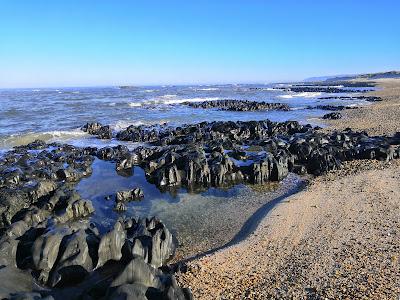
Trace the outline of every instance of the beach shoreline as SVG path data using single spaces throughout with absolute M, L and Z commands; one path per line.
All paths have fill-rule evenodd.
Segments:
M 315 208 L 326 208 L 318 202 L 330 201 L 334 212 L 336 202 L 322 197 L 329 194 L 325 182 L 337 184 L 336 178 L 345 180 L 356 171 L 375 166 L 398 165 L 400 136 L 382 135 L 372 136 L 345 128 L 335 132 L 295 121 L 275 122 L 270 120 L 214 121 L 193 123 L 176 127 L 167 125 L 131 126 L 115 132 L 110 124 L 88 122 L 80 129 L 99 140 L 112 144 L 126 142 L 144 144 L 132 150 L 123 144 L 99 148 L 90 146 L 84 148 L 38 140 L 7 152 L 2 158 L 1 221 L 0 261 L 3 265 L 0 276 L 5 278 L 10 274 L 26 279 L 26 286 L 20 288 L 13 279 L 0 289 L 0 293 L 37 291 L 41 296 L 78 297 L 87 293 L 97 293 L 105 297 L 113 293 L 116 284 L 118 294 L 143 293 L 155 285 L 159 294 L 176 293 L 178 299 L 191 299 L 191 291 L 182 287 L 192 287 L 196 299 L 250 298 L 250 294 L 283 298 L 302 294 L 296 288 L 305 284 L 284 276 L 287 269 L 281 269 L 275 279 L 276 289 L 264 289 L 262 285 L 270 268 L 260 257 L 269 256 L 273 264 L 297 254 L 295 245 L 302 243 L 302 237 L 313 237 L 315 219 Z M 378 97 L 364 95 L 375 85 L 343 82 L 338 88 L 327 83 L 317 83 L 285 87 L 284 92 L 292 95 L 325 91 L 329 96 L 312 99 L 312 103 L 367 103 L 382 100 Z M 245 118 L 253 117 L 254 110 L 263 115 L 270 105 L 246 101 L 229 100 L 210 103 L 192 109 L 214 109 L 224 115 L 229 111 L 252 111 Z M 285 203 L 308 201 L 307 194 L 318 182 L 322 182 L 315 191 L 321 195 L 311 209 L 301 213 L 304 206 L 285 208 Z M 320 116 L 323 111 L 358 110 L 347 106 L 322 105 L 303 108 Z M 276 232 L 277 253 L 266 253 L 258 237 L 270 238 Z M 277 216 L 292 216 L 286 235 L 280 233 L 283 228 L 274 216 L 277 210 L 283 210 Z M 204 270 L 201 263 L 222 256 L 221 260 L 213 267 L 199 275 L 197 269 Z M 135 280 L 145 287 L 130 286 L 132 269 L 141 273 Z M 303 192 L 297 193 L 313 175 L 319 177 Z M 290 262 L 291 270 L 300 274 L 307 269 Z M 300 255 L 304 263 L 318 261 L 313 255 Z M 235 272 L 228 281 L 220 264 Z M 307 292 L 326 292 L 311 282 Z M 303 235 L 290 235 L 295 226 L 302 228 Z M 319 239 L 314 239 L 313 247 L 320 247 Z M 34 285 L 51 288 L 40 291 Z M 173 279 L 177 270 L 179 285 Z M 267 224 L 268 231 L 258 233 Z M 217 279 L 209 283 L 209 274 Z M 307 283 L 307 273 L 302 276 Z M 388 260 L 397 259 L 393 254 Z
M 400 190 L 397 183 L 400 166 L 398 161 L 385 162 L 379 161 L 360 161 L 344 162 L 344 167 L 338 171 L 330 172 L 313 180 L 307 189 L 287 198 L 276 206 L 263 220 L 254 233 L 245 241 L 207 256 L 194 260 L 187 264 L 187 272 L 178 273 L 177 277 L 180 284 L 191 288 L 196 299 L 231 299 L 302 298 L 321 299 L 347 298 L 354 299 L 396 299 L 400 293 L 399 240 Z M 350 127 L 358 131 L 365 131 L 370 135 L 393 134 L 400 130 L 399 126 L 400 80 L 386 80 L 376 80 L 379 90 L 369 94 L 381 97 L 382 101 L 353 110 L 347 110 L 341 120 L 329 120 L 324 131 L 330 132 Z

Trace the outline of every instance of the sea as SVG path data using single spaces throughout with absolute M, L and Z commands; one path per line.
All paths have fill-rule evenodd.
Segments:
M 323 126 L 320 117 L 327 112 L 322 110 L 309 110 L 307 106 L 326 105 L 340 105 L 357 106 L 369 104 L 365 101 L 361 100 L 318 99 L 332 94 L 310 92 L 294 93 L 284 88 L 290 88 L 291 84 L 271 84 L 259 85 L 232 84 L 226 85 L 167 86 L 119 87 L 40 88 L 30 89 L 0 89 L 0 151 L 8 150 L 14 146 L 26 144 L 36 139 L 41 139 L 47 142 L 63 142 L 79 146 L 95 146 L 99 147 L 117 144 L 117 141 L 101 141 L 79 130 L 87 122 L 99 122 L 105 125 L 110 125 L 115 132 L 131 125 L 148 125 L 168 123 L 173 126 L 204 121 L 220 121 L 229 120 L 233 121 L 260 120 L 269 119 L 273 121 L 281 121 L 294 120 L 304 123 Z M 232 99 L 286 103 L 291 107 L 290 111 L 231 112 L 215 109 L 197 109 L 183 104 L 187 102 L 216 101 L 222 99 Z

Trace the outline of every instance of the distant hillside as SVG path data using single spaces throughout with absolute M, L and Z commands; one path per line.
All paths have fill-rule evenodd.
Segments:
M 387 72 L 374 73 L 359 75 L 358 79 L 359 78 L 373 79 L 388 78 L 400 78 L 400 72 L 398 71 L 391 71 Z
M 336 75 L 332 76 L 327 76 L 311 77 L 304 80 L 304 82 L 311 82 L 322 81 L 326 81 L 331 80 L 335 78 L 349 78 L 356 75 Z
M 392 78 L 400 78 L 400 71 L 387 71 L 389 72 L 370 73 L 366 74 L 350 75 L 344 75 L 328 76 L 314 77 L 305 79 L 306 82 L 315 81 L 340 81 L 356 79 L 371 79 Z

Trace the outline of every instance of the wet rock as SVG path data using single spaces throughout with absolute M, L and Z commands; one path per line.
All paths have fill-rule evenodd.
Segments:
M 217 108 L 221 110 L 232 111 L 252 111 L 279 110 L 283 110 L 287 111 L 291 108 L 286 104 L 278 103 L 271 103 L 254 101 L 242 100 L 231 100 L 229 99 L 227 100 L 206 101 L 200 102 L 185 102 L 182 104 L 195 108 L 201 108 L 206 109 L 213 108 Z
M 151 252 L 151 257 L 148 261 L 150 264 L 156 267 L 160 267 L 165 264 L 170 257 L 174 254 L 175 250 L 175 244 L 173 240 L 172 235 L 166 227 L 162 223 L 158 223 L 156 227 L 150 230 L 152 238 L 151 249 L 150 254 Z
M 117 192 L 116 195 L 116 202 L 125 202 L 141 200 L 144 196 L 143 190 L 139 188 L 135 188 L 131 190 L 126 190 Z
M 98 136 L 98 138 L 103 139 L 111 139 L 112 137 L 112 132 L 110 126 L 103 126 L 102 124 L 98 123 L 88 123 L 82 127 L 82 130 L 85 132 L 89 133 L 89 134 Z
M 338 112 L 332 112 L 334 113 L 329 113 L 324 115 L 322 118 L 325 119 L 329 119 L 333 120 L 340 119 L 342 118 L 342 114 Z
M 162 287 L 162 283 L 159 277 L 160 273 L 154 268 L 144 262 L 143 258 L 139 257 L 133 257 L 131 261 L 127 264 L 125 268 L 115 279 L 111 284 L 110 287 L 114 287 L 126 284 L 141 284 L 147 287 L 160 288 Z
M 156 184 L 161 187 L 173 187 L 181 185 L 182 181 L 182 177 L 180 172 L 175 164 L 170 164 L 172 165 L 167 165 L 157 169 L 155 173 Z
M 115 211 L 119 212 L 123 212 L 127 210 L 127 207 L 125 203 L 123 202 L 116 202 L 114 208 Z
M 191 187 L 198 186 L 202 186 L 204 187 L 210 185 L 211 179 L 211 172 L 205 155 L 204 150 L 198 148 L 193 151 L 188 152 L 187 154 L 183 156 L 179 163 L 181 164 L 184 171 L 184 179 L 183 179 L 187 186 Z
M 340 161 L 332 154 L 327 151 L 324 149 L 317 149 L 312 152 L 311 155 L 310 159 L 308 160 L 307 171 L 312 174 L 316 175 L 320 175 L 329 171 L 332 170 L 340 169 L 341 165 Z
M 277 88 L 297 93 L 326 93 L 364 93 L 368 91 L 366 90 L 362 90 L 358 89 L 358 90 L 354 89 L 350 90 L 337 87 L 329 86 L 320 86 L 316 85 L 314 86 L 293 86 L 289 88 Z
M 83 229 L 81 229 L 69 236 L 66 236 L 62 242 L 59 253 L 59 257 L 57 262 L 53 269 L 51 279 L 49 285 L 53 287 L 60 283 L 65 284 L 78 282 L 82 281 L 89 272 L 93 270 L 94 264 L 92 257 L 90 255 L 89 244 L 92 248 L 98 242 L 96 238 L 93 234 L 88 233 Z
M 120 299 L 121 296 L 128 297 L 123 299 L 160 299 L 183 300 L 193 299 L 190 290 L 179 288 L 174 277 L 174 276 L 162 273 L 161 271 L 154 268 L 145 263 L 141 257 L 133 257 L 131 261 L 127 264 L 125 268 L 110 285 L 111 291 L 115 288 L 109 299 Z
M 68 168 L 66 169 L 61 169 L 57 171 L 57 176 L 60 180 L 64 180 L 68 182 L 77 182 L 82 178 L 84 177 L 84 174 L 81 173 L 72 168 Z
M 129 154 L 121 158 L 116 161 L 116 171 L 120 174 L 122 174 L 128 176 L 132 175 L 132 169 L 135 161 L 138 161 L 133 156 Z
M 85 217 L 89 215 L 95 211 L 91 201 L 89 200 L 80 199 L 80 198 L 78 194 L 79 199 L 71 198 L 70 198 L 64 211 L 64 212 L 56 217 L 56 221 L 60 223 L 64 223 L 71 220 L 78 219 Z
M 7 299 L 12 300 L 54 300 L 54 298 L 53 297 L 49 295 L 47 296 L 43 296 L 39 293 L 35 292 L 22 292 L 20 293 L 14 293 L 7 297 Z
M 49 196 L 57 187 L 56 182 L 46 181 L 32 181 L 25 183 L 22 187 L 18 188 L 9 188 L 5 187 L 0 189 L 0 215 L 1 213 L 0 227 L 3 227 L 9 225 L 13 216 L 18 212 L 24 208 L 28 208 L 31 204 L 36 202 L 43 197 Z
M 241 171 L 234 163 L 229 157 L 228 155 L 223 155 L 217 152 L 213 152 L 213 158 L 209 161 L 211 177 L 211 182 L 213 186 L 219 187 L 226 186 L 242 182 L 244 177 Z
M 37 139 L 37 140 L 34 141 L 28 144 L 23 146 L 18 146 L 14 148 L 18 149 L 22 149 L 37 150 L 45 149 L 47 146 L 46 142 L 45 142 L 42 140 Z
M 314 106 L 308 106 L 307 109 L 317 109 L 322 110 L 337 111 L 341 111 L 347 109 L 357 109 L 357 107 L 352 106 L 334 105 L 318 105 Z
M 125 242 L 126 234 L 122 223 L 118 221 L 115 225 L 113 229 L 101 237 L 98 250 L 98 262 L 96 268 L 103 266 L 107 261 L 111 260 L 118 261 L 122 258 L 122 254 L 121 250 Z
M 51 230 L 40 236 L 36 239 L 32 247 L 32 259 L 34 266 L 35 270 L 39 271 L 38 280 L 41 284 L 46 284 L 49 278 L 49 274 L 55 263 L 57 258 L 61 242 L 65 235 L 69 234 L 68 230 Z
M 149 300 L 146 296 L 146 294 L 148 287 L 145 286 L 141 284 L 124 284 L 117 287 L 108 298 L 110 300 L 118 300 L 122 299 L 127 300 Z

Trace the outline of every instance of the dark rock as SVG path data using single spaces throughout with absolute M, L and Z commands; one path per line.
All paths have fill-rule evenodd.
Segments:
M 101 238 L 98 250 L 98 262 L 96 268 L 103 266 L 106 262 L 110 260 L 119 261 L 122 257 L 122 251 L 121 253 L 122 248 L 125 243 L 126 233 L 122 224 L 119 221 L 115 224 L 113 229 L 101 237 Z
M 96 135 L 101 139 L 111 139 L 112 137 L 112 132 L 110 126 L 104 126 L 99 123 L 88 123 L 82 127 L 82 130 L 92 135 Z
M 63 230 L 51 230 L 40 236 L 36 239 L 32 247 L 32 258 L 35 270 L 39 271 L 38 280 L 41 284 L 46 284 L 49 278 L 49 274 L 52 269 L 57 258 L 61 242 L 65 235 L 69 234 L 70 232 Z
M 323 118 L 324 119 L 332 119 L 330 120 L 340 119 L 342 118 L 342 114 L 338 112 L 332 112 L 334 113 L 329 113 L 324 115 Z
M 53 287 L 60 283 L 64 285 L 69 282 L 82 281 L 89 272 L 93 270 L 94 264 L 92 257 L 90 255 L 89 246 L 90 242 L 96 243 L 94 236 L 89 234 L 81 228 L 80 230 L 64 238 L 60 247 L 59 256 L 58 260 L 53 269 L 49 285 Z
M 141 200 L 144 196 L 143 190 L 139 188 L 135 188 L 131 190 L 126 190 L 117 192 L 116 197 L 116 202 L 125 202 Z
M 282 110 L 286 111 L 291 110 L 287 104 L 262 102 L 243 100 L 217 100 L 215 101 L 191 102 L 185 102 L 182 104 L 195 108 L 201 108 L 206 109 L 213 108 L 217 108 L 221 110 L 232 111 L 249 111 Z
M 78 219 L 85 217 L 89 215 L 94 212 L 94 208 L 91 201 L 89 200 L 80 199 L 80 196 L 79 199 L 73 199 L 73 198 L 68 201 L 67 206 L 63 212 L 64 213 L 60 214 L 55 218 L 57 222 L 62 223 L 64 223 L 71 220 Z
M 127 210 L 127 207 L 125 203 L 123 202 L 116 202 L 114 208 L 115 211 L 119 212 L 123 212 Z

